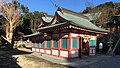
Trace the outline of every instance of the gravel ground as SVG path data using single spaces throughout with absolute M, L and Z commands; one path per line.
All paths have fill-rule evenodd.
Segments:
M 20 48 L 18 49 L 14 49 L 10 51 L 0 51 L 0 68 L 73 68 L 71 67 L 70 67 L 58 64 L 49 62 L 49 61 L 39 58 L 30 54 L 33 53 L 29 50 L 31 49 Z

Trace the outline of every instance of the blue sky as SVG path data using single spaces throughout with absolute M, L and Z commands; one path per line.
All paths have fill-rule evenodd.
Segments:
M 46 12 L 51 15 L 54 15 L 54 13 L 56 10 L 56 9 L 52 3 L 52 2 L 57 5 L 65 8 L 76 12 L 79 12 L 85 9 L 86 5 L 86 0 L 18 0 L 20 3 L 24 5 L 29 7 L 30 12 L 36 11 L 45 12 Z M 107 2 L 111 1 L 116 2 L 120 2 L 120 0 L 87 0 L 92 3 L 93 3 L 94 6 Z

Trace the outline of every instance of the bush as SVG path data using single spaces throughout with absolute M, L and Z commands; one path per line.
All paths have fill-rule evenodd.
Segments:
M 20 48 L 25 48 L 25 44 L 21 44 L 17 47 Z

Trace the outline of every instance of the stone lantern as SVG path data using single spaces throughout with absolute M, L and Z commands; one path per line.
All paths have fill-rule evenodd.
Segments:
M 109 48 L 107 54 L 109 55 L 113 55 L 112 50 L 112 45 L 113 47 L 112 42 L 113 44 L 112 39 L 110 39 L 108 43 Z

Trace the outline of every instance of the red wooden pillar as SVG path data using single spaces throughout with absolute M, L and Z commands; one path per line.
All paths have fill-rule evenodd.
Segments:
M 96 53 L 97 43 L 97 37 L 95 35 L 95 56 L 97 52 Z
M 36 51 L 36 40 L 34 36 L 34 43 L 35 53 Z
M 47 43 L 46 39 L 44 39 L 44 54 L 46 54 L 46 47 Z
M 59 32 L 59 36 L 58 45 L 58 58 L 60 56 L 60 52 L 61 46 L 61 32 Z
M 87 54 L 89 57 L 90 53 L 90 39 L 88 39 L 87 48 Z
M 33 44 L 34 44 L 33 48 L 35 48 L 35 39 L 33 39 Z
M 53 38 L 51 37 L 53 37 L 51 33 L 50 37 L 51 35 L 50 46 L 50 51 L 51 51 L 50 55 L 52 55 L 52 49 L 54 44 L 53 43 Z
M 79 40 L 79 56 L 81 59 L 82 55 L 82 37 L 80 37 Z
M 40 54 L 41 44 L 41 40 L 39 38 L 39 52 Z
M 71 58 L 72 56 L 71 49 L 72 51 L 72 39 L 71 32 L 68 37 L 69 37 L 67 41 L 69 44 L 67 44 L 68 48 L 68 58 Z

